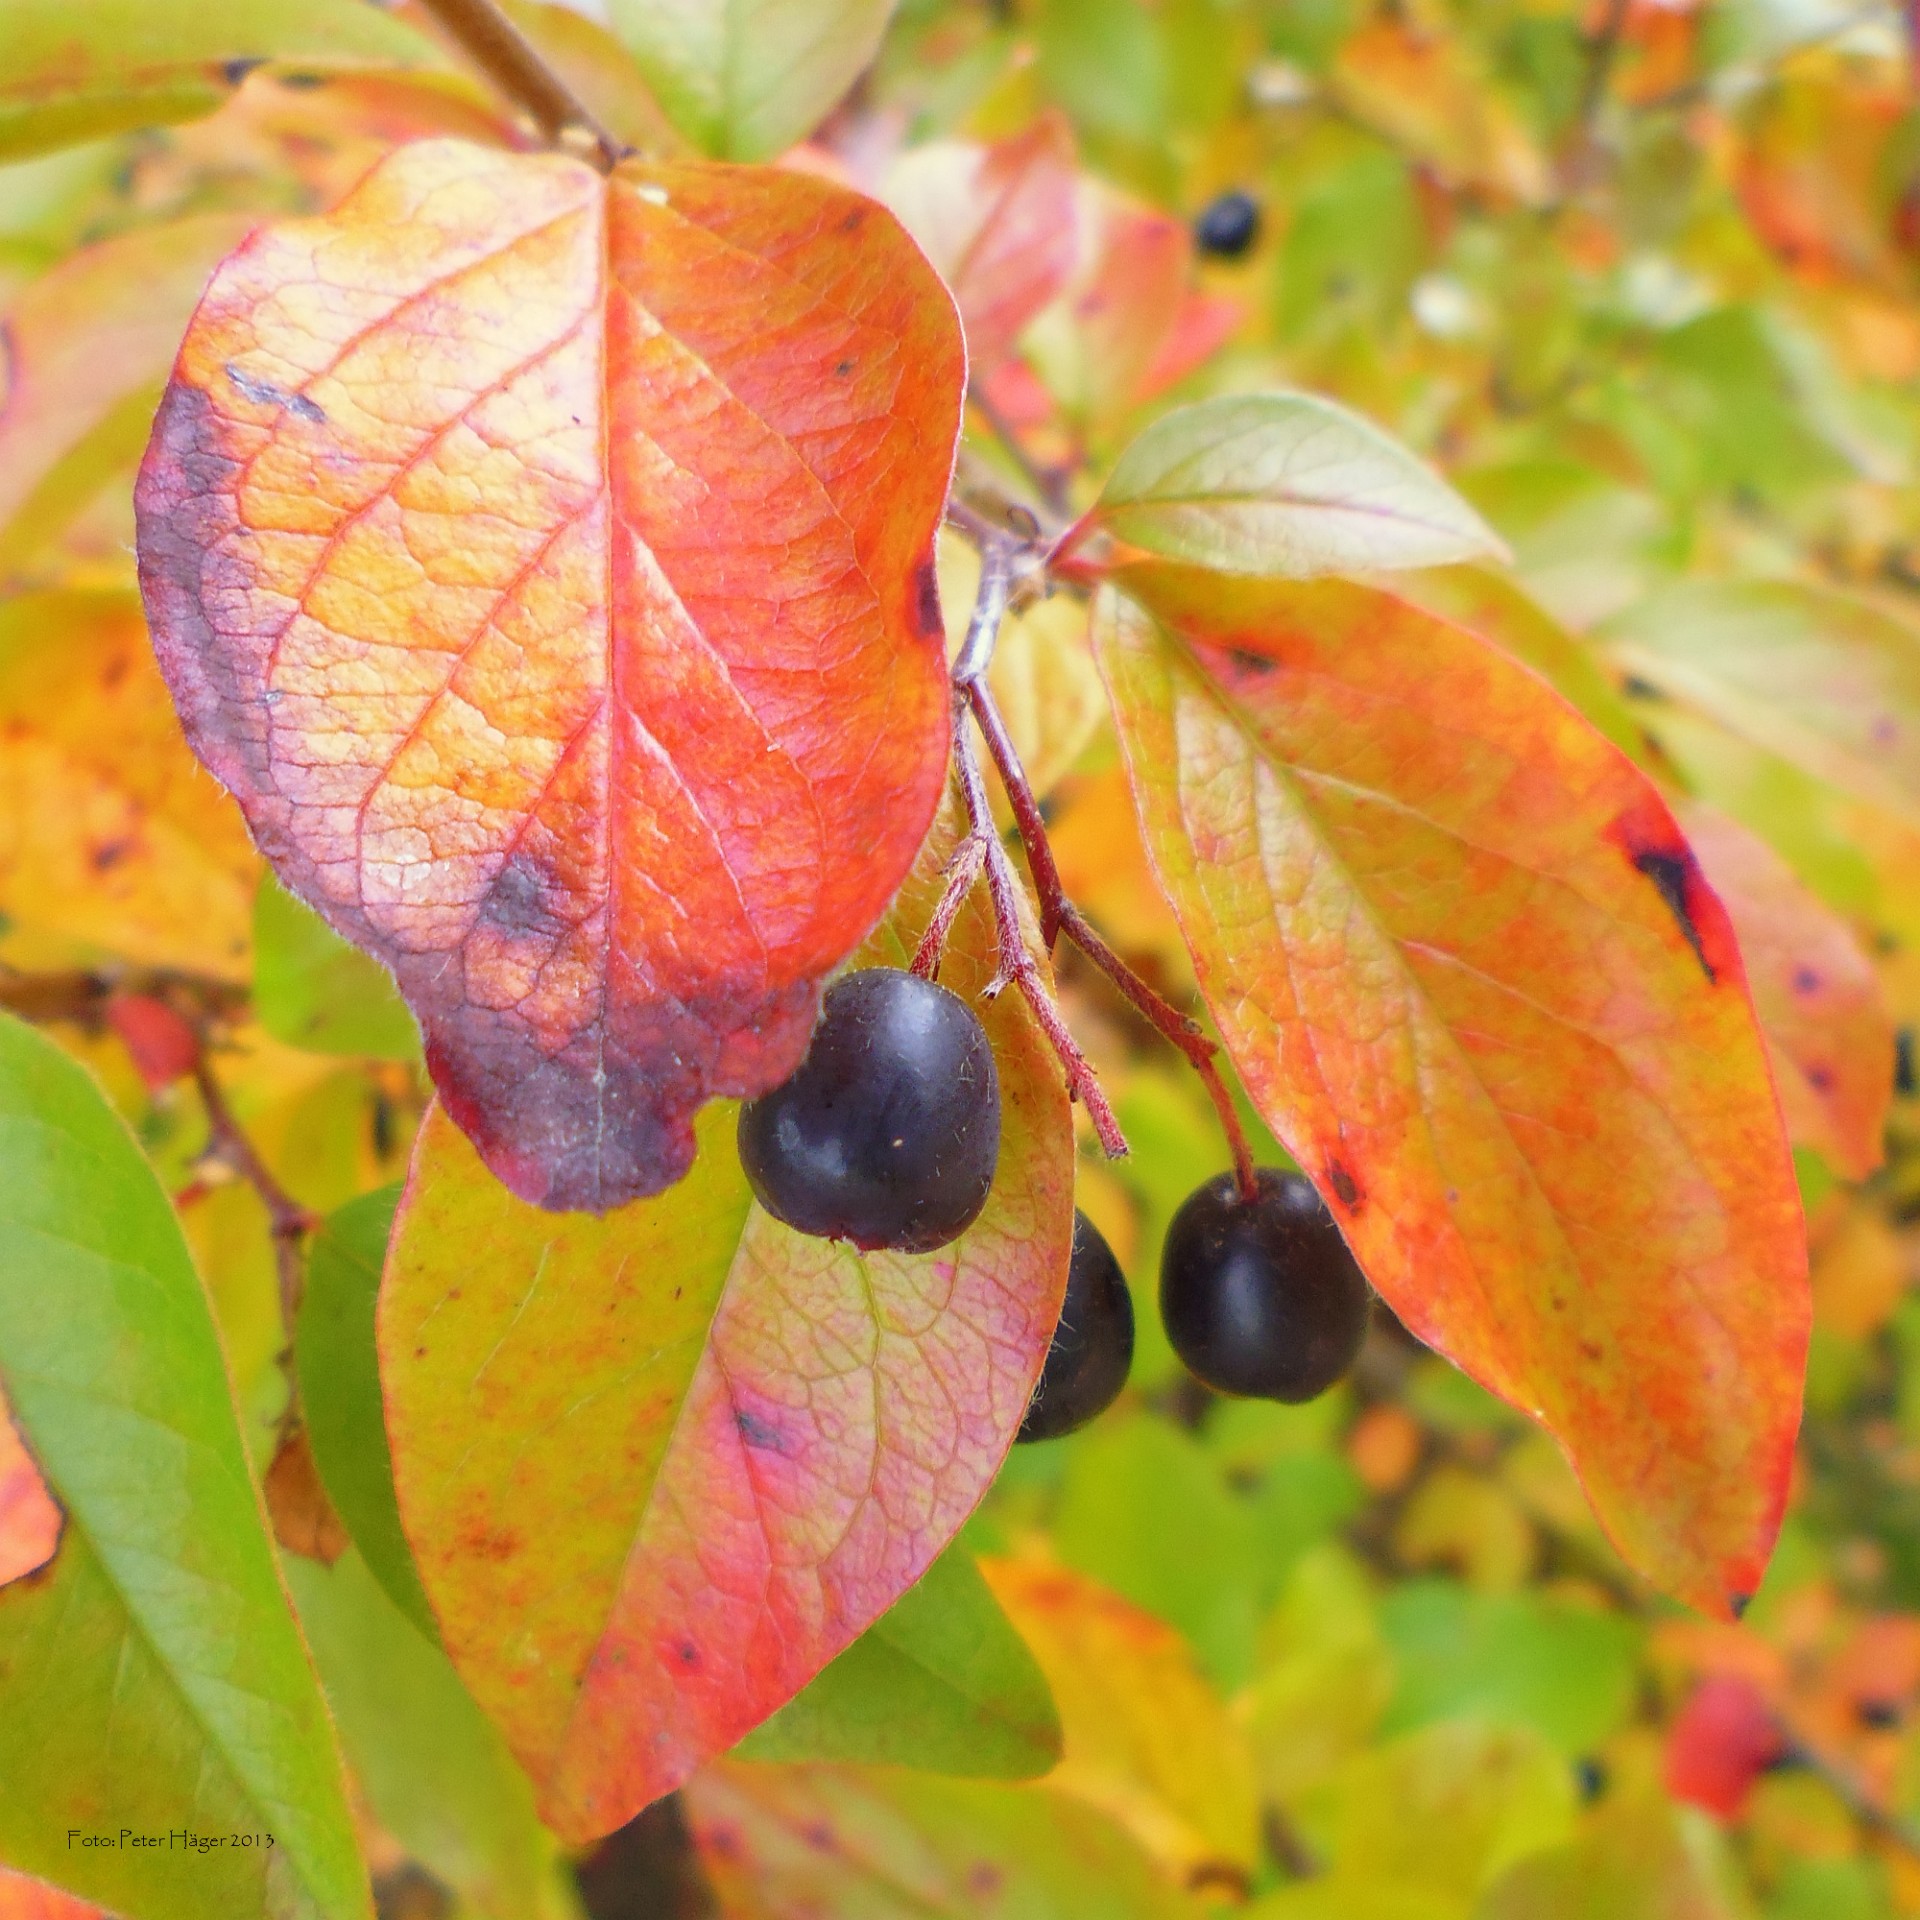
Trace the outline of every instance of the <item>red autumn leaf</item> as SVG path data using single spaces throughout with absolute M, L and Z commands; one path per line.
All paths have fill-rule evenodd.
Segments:
M 200 1042 L 193 1028 L 171 1005 L 150 995 L 116 992 L 109 997 L 105 1009 L 105 1019 L 124 1045 L 149 1092 L 156 1092 L 192 1072 L 200 1057 Z
M 891 170 L 885 196 L 943 276 L 958 305 L 966 333 L 971 374 L 977 381 L 1006 356 L 1029 321 L 1065 286 L 1076 265 L 1078 246 L 1074 144 L 1068 122 L 1053 110 L 1020 135 L 987 147 L 952 140 L 911 149 Z
M 1884 1160 L 1883 1131 L 1893 1091 L 1894 1028 L 1879 977 L 1844 922 L 1813 896 L 1774 850 L 1727 816 L 1701 803 L 1682 801 L 1674 809 L 1710 883 L 1725 905 L 1737 934 L 1757 1010 L 1772 1053 L 1783 1109 L 1793 1138 L 1818 1151 L 1848 1180 L 1864 1180 Z
M 1120 569 L 1097 622 L 1097 641 L 1152 859 L 1194 955 L 1200 984 L 1251 1097 L 1324 1194 L 1372 1281 L 1410 1328 L 1556 1434 L 1623 1554 L 1667 1590 L 1716 1613 L 1738 1608 L 1759 1582 L 1784 1506 L 1808 1329 L 1805 1243 L 1797 1187 L 1731 924 L 1648 779 L 1541 679 L 1480 637 L 1370 587 L 1241 580 L 1146 564 Z
M 282 880 L 393 971 L 422 1025 L 439 1094 L 501 1180 L 538 1205 L 602 1211 L 675 1182 L 691 1163 L 697 1106 L 778 1083 L 804 1053 L 823 977 L 860 941 L 900 883 L 933 815 L 948 746 L 944 653 L 931 553 L 957 438 L 965 359 L 951 300 L 891 214 L 850 192 L 786 170 L 628 164 L 609 178 L 574 160 L 431 141 L 398 150 L 328 217 L 264 229 L 221 267 L 184 343 L 137 488 L 142 580 L 159 655 L 192 745 L 237 799 Z
M 700 1158 L 679 1187 L 598 1221 L 541 1214 L 503 1191 L 441 1114 L 423 1126 L 383 1278 L 379 1315 L 381 1371 L 400 1512 L 448 1654 L 531 1778 L 547 1822 L 572 1842 L 609 1832 L 782 1705 L 923 1573 L 985 1490 L 1013 1440 L 1058 1317 L 1072 1227 L 1073 1130 L 1058 1062 L 1018 994 L 980 1002 L 998 953 L 981 888 L 956 923 L 941 979 L 977 1005 L 996 1052 L 1004 1113 L 999 1169 L 985 1211 L 956 1242 L 931 1254 L 870 1253 L 792 1232 L 750 1204 L 725 1107 L 702 1116 Z M 942 891 L 938 834 L 863 959 L 904 965 Z
M 1788 1743 L 1766 1699 L 1751 1681 L 1734 1674 L 1719 1674 L 1702 1680 L 1668 1732 L 1665 1777 L 1668 1792 L 1675 1798 L 1704 1808 L 1725 1821 L 1739 1817 L 1757 1779 L 1784 1756 Z

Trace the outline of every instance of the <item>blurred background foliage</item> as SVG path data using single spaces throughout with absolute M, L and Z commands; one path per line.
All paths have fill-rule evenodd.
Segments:
M 1552 1444 L 1377 1314 L 1356 1378 L 1308 1408 L 1212 1402 L 1181 1377 L 1152 1301 L 1160 1238 L 1176 1204 L 1227 1158 L 1198 1087 L 1098 979 L 1066 963 L 1062 989 L 1134 1143 L 1129 1161 L 1083 1160 L 1080 1195 L 1136 1287 L 1141 1348 L 1117 1409 L 1071 1440 L 1018 1450 L 963 1539 L 1054 1688 L 1066 1758 L 1030 1786 L 727 1765 L 689 1797 L 707 1871 L 676 1852 L 676 1812 L 650 1814 L 583 1875 L 593 1912 L 1151 1914 L 1232 1908 L 1276 1920 L 1873 1920 L 1920 1912 L 1920 1131 L 1912 1040 L 1920 999 L 1920 116 L 1909 31 L 1894 7 L 1815 0 L 905 0 L 875 66 L 821 135 L 834 164 L 873 184 L 905 143 L 1005 137 L 1060 109 L 1093 175 L 1185 223 L 1229 190 L 1257 204 L 1258 232 L 1239 258 L 1154 256 L 1195 294 L 1148 338 L 1122 234 L 1113 273 L 1038 322 L 991 392 L 1032 456 L 1085 497 L 1119 444 L 1166 398 L 1295 384 L 1360 407 L 1438 462 L 1512 545 L 1514 583 L 1410 582 L 1533 660 L 1645 764 L 1762 837 L 1867 958 L 1898 1033 L 1885 1165 L 1849 1165 L 1800 1128 L 1818 1315 L 1799 1472 L 1773 1573 L 1739 1627 L 1708 1626 L 1656 1600 L 1612 1554 Z M 405 74 L 280 67 L 234 76 L 211 117 L 86 141 L 0 166 L 0 306 L 8 311 L 0 526 L 0 985 L 102 1074 L 178 1197 L 265 1466 L 284 1389 L 271 1225 L 255 1193 L 204 1156 L 209 1117 L 166 1046 L 174 981 L 224 994 L 220 1084 L 261 1153 L 301 1205 L 324 1213 L 399 1177 L 424 1093 L 410 1026 L 382 979 L 262 876 L 231 811 L 179 745 L 132 599 L 130 472 L 196 288 L 250 217 L 329 203 L 393 140 L 439 131 L 514 138 L 501 109 L 452 67 Z M 1149 881 L 1075 608 L 1055 600 L 1013 624 L 995 673 L 1046 803 L 1068 887 L 1141 969 L 1177 995 L 1192 990 L 1183 948 Z M 472 1794 L 422 1810 L 390 1721 L 337 1696 L 388 1913 L 497 1912 L 471 1833 L 532 1818 L 476 1758 Z M 607 32 L 528 0 L 515 10 L 626 133 L 655 126 L 640 78 Z M 304 1570 L 295 1583 L 318 1648 L 383 1631 L 405 1694 L 405 1628 Z M 776 1862 L 815 1801 L 873 1839 L 865 1864 Z M 941 1901 L 942 1834 L 965 1831 L 999 1877 Z M 489 1737 L 420 1680 L 418 1712 L 447 1752 Z M 1129 374 L 1083 347 L 1115 285 Z M 966 605 L 968 554 L 942 555 L 950 605 Z M 752 1874 L 724 1835 L 759 1835 Z

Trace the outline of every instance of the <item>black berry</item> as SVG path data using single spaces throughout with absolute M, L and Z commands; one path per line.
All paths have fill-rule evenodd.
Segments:
M 1195 244 L 1201 252 L 1221 258 L 1238 259 L 1249 251 L 1259 234 L 1261 219 L 1259 206 L 1249 194 L 1237 189 L 1222 193 L 1201 211 L 1193 223 Z
M 1347 1372 L 1364 1336 L 1370 1297 L 1368 1287 L 1328 1210 L 1310 1183 L 1298 1174 L 1259 1169 L 1256 1199 L 1243 1203 L 1232 1174 L 1224 1174 L 1197 1189 L 1179 1208 L 1168 1231 L 1162 1259 L 1161 1310 L 1170 1343 L 1189 1370 L 1206 1384 L 1226 1393 L 1291 1402 L 1313 1399 Z
M 1126 1382 L 1134 1350 L 1134 1323 L 1131 1297 L 1118 1264 L 1107 1242 L 1083 1213 L 1075 1211 L 1069 1272 L 1062 1309 L 1037 1386 L 1016 1439 L 1023 1442 L 1061 1438 L 1088 1423 L 1111 1404 Z
M 986 1199 L 998 1160 L 1001 1104 L 996 1067 L 986 1033 L 972 1010 L 951 991 L 902 971 L 872 968 L 845 976 L 828 990 L 807 1056 L 789 1081 L 741 1107 L 738 1129 L 740 1158 L 755 1195 L 770 1213 L 801 1232 L 850 1241 L 863 1249 L 931 1250 L 953 1239 L 977 1217 Z

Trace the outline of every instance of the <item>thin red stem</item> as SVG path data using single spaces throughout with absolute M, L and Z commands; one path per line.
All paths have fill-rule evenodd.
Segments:
M 998 935 L 998 972 L 987 990 L 990 996 L 1013 984 L 1025 997 L 1036 1020 L 1065 1068 L 1070 1094 L 1083 1103 L 1104 1151 L 1112 1159 L 1127 1154 L 1126 1138 L 1094 1072 L 1054 1002 L 1044 976 L 1028 945 L 1021 923 L 1019 884 L 993 821 L 985 780 L 966 729 L 966 701 L 955 697 L 953 758 L 969 820 L 970 837 L 980 848 Z
M 1253 1200 L 1256 1190 L 1254 1163 L 1240 1118 L 1215 1062 L 1216 1046 L 1197 1023 L 1161 996 L 1109 946 L 1066 894 L 1038 803 L 982 670 L 963 688 L 999 775 L 1025 845 L 1038 896 L 1043 942 L 1050 951 L 1057 936 L 1063 934 L 1111 981 L 1132 1006 L 1185 1056 L 1201 1079 L 1217 1111 L 1233 1157 L 1237 1185 L 1244 1200 Z
M 271 1173 L 236 1120 L 203 1052 L 192 1074 L 210 1126 L 208 1152 L 222 1160 L 257 1193 L 269 1216 L 283 1320 L 288 1340 L 292 1340 L 304 1287 L 302 1241 L 320 1225 L 319 1218 L 297 1202 Z

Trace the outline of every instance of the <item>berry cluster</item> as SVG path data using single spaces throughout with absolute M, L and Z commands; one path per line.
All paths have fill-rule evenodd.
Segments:
M 997 1169 L 1001 1098 L 991 1046 L 975 1013 L 952 991 L 907 972 L 872 968 L 846 975 L 828 991 L 808 1055 L 790 1080 L 741 1108 L 738 1145 L 749 1182 L 765 1209 L 799 1231 L 860 1246 L 926 1252 L 955 1239 L 981 1213 Z M 1229 1172 L 1189 1195 L 1170 1225 L 1162 1260 L 1160 1311 L 1172 1347 L 1196 1378 L 1220 1392 L 1298 1403 L 1327 1390 L 1351 1365 L 1364 1334 L 1370 1297 L 1365 1279 L 1315 1188 L 1299 1174 L 1260 1169 L 1247 1196 Z M 1112 1250 L 1084 1214 L 1076 1213 L 1063 1309 L 1019 1438 L 1036 1441 L 1070 1434 L 1111 1404 L 1126 1381 L 1135 1342 L 1131 1297 Z

